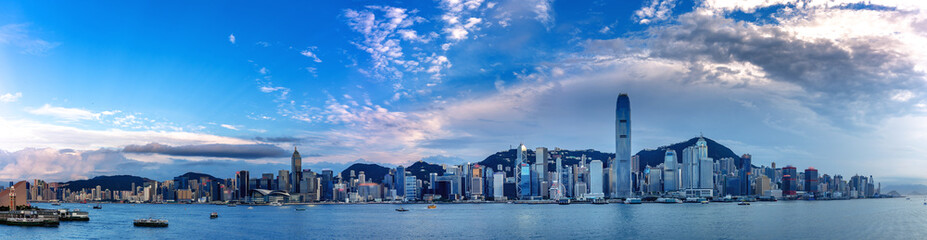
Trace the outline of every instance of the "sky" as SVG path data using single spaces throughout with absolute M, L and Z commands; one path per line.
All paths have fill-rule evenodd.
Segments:
M 755 165 L 814 167 L 828 174 L 871 175 L 884 184 L 927 183 L 927 77 L 927 4 L 920 1 L 775 0 L 631 1 L 477 0 L 443 0 L 435 1 L 275 1 L 271 2 L 107 1 L 58 2 L 40 1 L 0 1 L 0 180 L 43 179 L 53 181 L 84 179 L 100 175 L 130 174 L 165 180 L 191 170 L 229 178 L 238 170 L 273 173 L 289 167 L 289 155 L 298 146 L 305 168 L 340 170 L 353 163 L 364 162 L 395 166 L 420 161 L 453 164 L 478 161 L 523 142 L 530 148 L 594 149 L 614 153 L 614 113 L 617 94 L 628 93 L 632 103 L 632 151 L 660 147 L 703 134 L 731 148 L 737 154 L 751 153 Z

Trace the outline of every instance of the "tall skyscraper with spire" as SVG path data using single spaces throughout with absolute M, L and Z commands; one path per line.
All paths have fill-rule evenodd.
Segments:
M 527 162 L 527 149 L 525 145 L 520 144 L 517 150 L 517 155 L 515 172 L 514 174 L 516 178 L 517 187 L 516 188 L 516 195 L 520 198 L 525 199 L 531 196 L 531 183 L 530 170 L 529 166 Z
M 302 173 L 301 162 L 301 157 L 297 149 L 294 145 L 294 152 L 291 158 L 291 162 L 292 168 L 290 179 L 292 183 L 291 186 L 291 193 L 299 193 L 300 188 L 300 184 L 299 179 L 300 181 Z
M 613 170 L 616 177 L 614 188 L 614 197 L 623 198 L 631 197 L 631 165 L 630 161 L 631 155 L 631 120 L 630 101 L 627 94 L 622 93 L 617 97 L 616 112 L 616 155 L 613 161 Z

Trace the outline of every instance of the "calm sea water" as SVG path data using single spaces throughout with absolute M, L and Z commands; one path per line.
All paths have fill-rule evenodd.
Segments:
M 689 204 L 595 205 L 581 204 L 565 205 L 485 204 L 439 204 L 437 209 L 428 209 L 422 204 L 406 204 L 407 212 L 395 212 L 396 205 L 371 204 L 365 205 L 316 205 L 307 207 L 307 211 L 296 211 L 294 206 L 256 206 L 249 210 L 246 206 L 231 207 L 211 205 L 141 204 L 104 204 L 103 209 L 91 209 L 92 204 L 62 204 L 61 208 L 76 208 L 89 211 L 91 220 L 87 222 L 62 222 L 58 228 L 0 226 L 0 239 L 264 239 L 275 238 L 298 239 L 382 239 L 469 238 L 488 239 L 535 238 L 550 239 L 603 238 L 738 239 L 922 239 L 927 238 L 927 206 L 922 198 L 900 199 L 756 202 L 749 206 L 739 206 L 733 203 Z M 164 218 L 171 222 L 168 228 L 133 228 L 132 219 L 146 217 Z M 219 219 L 209 219 L 209 212 L 219 212 Z M 40 207 L 51 208 L 49 204 L 34 204 Z

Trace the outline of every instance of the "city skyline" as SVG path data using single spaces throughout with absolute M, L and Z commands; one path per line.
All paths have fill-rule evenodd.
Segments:
M 924 73 L 927 58 L 925 30 L 917 24 L 925 18 L 924 4 L 877 0 L 870 3 L 814 1 L 798 5 L 789 0 L 758 3 L 713 0 L 709 1 L 653 1 L 606 3 L 551 1 L 449 1 L 400 3 L 232 3 L 220 10 L 194 3 L 167 2 L 153 7 L 134 2 L 97 6 L 0 2 L 0 97 L 0 181 L 43 179 L 61 181 L 120 174 L 165 178 L 189 171 L 229 175 L 241 169 L 254 169 L 253 174 L 290 169 L 290 176 L 299 176 L 291 149 L 299 147 L 301 169 L 343 168 L 358 161 L 405 167 L 419 160 L 453 165 L 477 161 L 520 142 L 532 148 L 595 149 L 608 153 L 617 147 L 611 133 L 616 94 L 627 93 L 633 98 L 633 141 L 628 142 L 630 154 L 706 134 L 741 154 L 751 154 L 754 166 L 787 163 L 802 169 L 813 167 L 850 176 L 857 172 L 875 175 L 883 184 L 927 183 L 927 175 L 917 170 L 927 168 L 927 100 Z M 172 12 L 171 19 L 151 15 Z

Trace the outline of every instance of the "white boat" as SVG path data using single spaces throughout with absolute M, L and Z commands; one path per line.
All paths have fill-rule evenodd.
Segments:
M 276 206 L 280 207 L 278 206 L 283 206 L 283 204 L 279 202 L 274 202 L 269 205 L 271 206 Z
M 627 198 L 624 200 L 624 204 L 641 204 L 642 202 L 643 201 L 639 198 Z
M 682 203 L 682 201 L 678 199 L 674 198 L 659 198 L 655 201 L 658 203 Z

